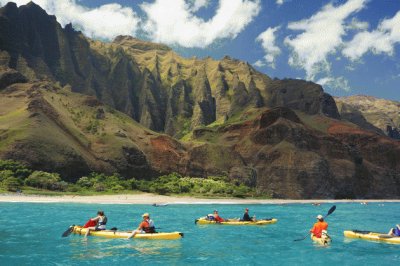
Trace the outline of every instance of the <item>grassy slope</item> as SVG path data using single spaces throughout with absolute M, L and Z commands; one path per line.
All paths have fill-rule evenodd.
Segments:
M 30 134 L 29 129 L 31 125 L 31 122 L 29 118 L 29 113 L 27 109 L 26 102 L 23 91 L 15 93 L 13 98 L 7 97 L 0 97 L 0 152 L 6 150 L 10 145 L 19 140 L 28 137 Z M 29 86 L 25 85 L 21 85 L 21 89 L 25 89 Z
M 90 97 L 68 91 L 46 83 L 39 83 L 34 86 L 44 87 L 35 90 L 40 94 L 33 97 L 29 91 L 33 84 L 15 84 L 8 90 L 1 92 L 0 99 L 0 154 L 12 149 L 17 142 L 25 142 L 36 148 L 38 152 L 57 163 L 61 163 L 69 159 L 67 154 L 78 154 L 94 168 L 108 167 L 104 160 L 122 158 L 122 147 L 134 147 L 140 150 L 146 151 L 151 137 L 158 135 L 139 124 L 128 116 L 101 104 L 97 106 L 91 106 L 87 102 Z M 41 108 L 27 109 L 34 99 L 39 99 Z M 104 110 L 105 115 L 104 119 L 95 118 L 99 109 Z M 51 89 L 44 89 L 45 85 Z

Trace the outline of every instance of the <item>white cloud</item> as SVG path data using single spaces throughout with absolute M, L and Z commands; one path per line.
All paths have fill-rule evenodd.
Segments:
M 261 10 L 260 0 L 220 0 L 214 17 L 206 21 L 201 18 L 194 15 L 192 6 L 183 0 L 171 0 L 167 1 L 157 0 L 153 3 L 144 3 L 140 6 L 147 16 L 147 20 L 143 27 L 143 29 L 153 41 L 161 42 L 167 44 L 177 44 L 184 47 L 197 47 L 202 48 L 206 47 L 219 39 L 229 38 L 233 39 L 246 27 Z
M 275 58 L 281 53 L 281 49 L 277 46 L 275 44 L 275 32 L 281 27 L 276 27 L 274 28 L 269 28 L 258 36 L 256 39 L 257 42 L 261 42 L 261 44 L 263 48 L 265 53 L 264 60 L 273 68 L 275 68 Z
M 364 21 L 360 21 L 356 18 L 352 18 L 351 22 L 349 24 L 346 28 L 352 30 L 367 30 L 369 26 L 369 23 Z
M 304 31 L 293 38 L 287 37 L 284 42 L 292 49 L 292 53 L 289 58 L 289 64 L 305 69 L 307 75 L 307 79 L 314 80 L 316 75 L 322 71 L 328 73 L 330 70 L 330 65 L 327 60 L 327 56 L 335 53 L 338 48 L 343 44 L 342 38 L 345 34 L 345 20 L 349 17 L 365 7 L 367 0 L 349 0 L 345 3 L 336 7 L 331 4 L 325 6 L 318 12 L 308 19 L 289 23 L 288 28 L 292 30 Z
M 262 60 L 258 60 L 254 63 L 252 64 L 257 67 L 262 67 L 266 66 L 266 63 Z
M 56 16 L 59 23 L 64 26 L 71 22 L 74 27 L 84 32 L 84 34 L 90 37 L 98 38 L 111 39 L 118 35 L 135 35 L 140 20 L 132 9 L 114 3 L 105 5 L 95 8 L 88 8 L 80 5 L 78 1 L 72 0 L 35 0 L 34 2 L 42 7 L 48 13 Z M 19 5 L 27 4 L 30 0 L 11 0 Z M 0 4 L 6 4 L 10 0 L 0 0 Z
M 284 0 L 276 0 L 276 4 L 278 5 L 282 5 L 284 2 Z
M 358 33 L 354 37 L 350 42 L 345 44 L 345 47 L 342 52 L 347 57 L 351 60 L 356 60 L 360 58 L 369 51 L 373 52 L 375 54 L 380 54 L 385 53 L 391 56 L 394 52 L 394 46 L 398 43 L 400 43 L 400 11 L 398 11 L 395 16 L 389 19 L 385 19 L 380 23 L 376 29 L 370 32 L 366 31 Z
M 192 12 L 196 12 L 202 8 L 205 7 L 207 7 L 209 1 L 207 0 L 190 0 L 191 4 L 190 11 Z
M 325 87 L 325 86 L 335 90 L 340 90 L 349 91 L 351 90 L 348 80 L 343 77 L 335 77 L 330 76 L 322 78 L 315 82 L 323 87 Z

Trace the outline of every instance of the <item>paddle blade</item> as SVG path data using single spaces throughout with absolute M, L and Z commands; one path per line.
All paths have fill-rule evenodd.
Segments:
M 306 235 L 306 236 L 300 239 L 296 239 L 293 241 L 301 241 L 307 238 L 308 235 Z
M 331 207 L 328 212 L 326 216 L 328 216 L 334 212 L 336 208 L 336 205 L 335 205 Z
M 74 226 L 70 226 L 62 235 L 62 237 L 66 237 L 70 235 L 72 233 Z

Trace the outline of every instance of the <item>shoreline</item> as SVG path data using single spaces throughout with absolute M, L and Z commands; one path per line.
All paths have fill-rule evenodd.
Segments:
M 250 199 L 228 198 L 199 198 L 184 196 L 167 196 L 148 193 L 135 194 L 131 194 L 88 196 L 78 196 L 72 195 L 56 196 L 34 195 L 27 195 L 14 193 L 10 194 L 0 194 L 0 202 L 19 203 L 70 203 L 93 204 L 166 204 L 297 204 L 305 204 L 340 203 L 362 203 L 366 204 L 375 202 L 379 203 L 386 202 L 400 202 L 400 199 L 343 199 L 339 200 L 329 199 L 306 199 L 302 200 L 288 199 Z

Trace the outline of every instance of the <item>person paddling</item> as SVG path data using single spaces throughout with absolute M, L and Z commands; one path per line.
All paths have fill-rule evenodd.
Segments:
M 214 210 L 214 220 L 218 223 L 220 223 L 225 221 L 226 220 L 221 217 L 219 215 L 217 210 Z
M 324 221 L 324 219 L 322 215 L 319 215 L 315 218 L 317 218 L 317 221 L 314 225 L 312 229 L 310 229 L 310 233 L 313 234 L 311 235 L 317 238 L 321 238 L 322 236 L 322 232 L 324 231 L 326 232 L 328 228 L 328 223 Z
M 394 227 L 396 228 L 391 228 L 388 234 L 389 235 L 396 237 L 400 237 L 400 224 L 398 224 Z
M 247 208 L 246 207 L 245 212 L 243 216 L 242 221 L 253 221 L 253 220 L 249 215 L 249 209 Z
M 86 232 L 85 237 L 87 237 L 90 233 L 91 230 L 97 231 L 102 230 L 106 230 L 107 217 L 105 215 L 103 211 L 99 210 L 96 217 L 90 219 L 90 221 L 98 223 L 95 225 L 97 226 L 88 227 Z
M 150 215 L 147 213 L 145 213 L 141 216 L 143 217 L 143 221 L 142 221 L 137 229 L 132 231 L 131 235 L 130 236 L 129 235 L 127 239 L 133 238 L 136 234 L 155 233 L 156 233 L 154 223 L 150 218 Z

